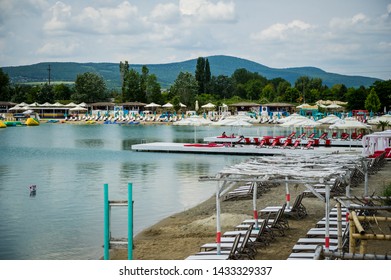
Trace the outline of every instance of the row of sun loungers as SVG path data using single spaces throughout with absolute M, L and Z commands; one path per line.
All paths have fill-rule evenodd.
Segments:
M 258 228 L 256 228 L 255 220 L 246 220 L 234 228 L 234 230 L 224 232 L 221 237 L 221 241 L 220 246 L 216 243 L 207 243 L 200 246 L 200 252 L 197 253 L 186 258 L 186 260 L 213 260 L 220 259 L 218 260 L 241 259 L 254 259 L 257 253 L 259 247 L 268 245 L 275 239 L 276 233 L 281 236 L 285 235 L 285 230 L 289 229 L 289 225 L 283 214 L 285 207 L 282 207 L 273 218 L 270 213 L 267 218 L 258 220 Z M 218 245 L 221 249 L 219 256 L 217 252 Z
M 249 182 L 235 188 L 235 189 L 229 192 L 223 197 L 223 201 L 229 200 L 248 199 L 252 199 L 254 194 L 255 186 L 253 182 Z M 257 185 L 257 198 L 274 187 L 278 185 L 279 184 L 274 183 L 258 182 Z
M 306 208 L 303 204 L 302 201 L 304 197 L 304 193 L 300 193 L 296 198 L 294 202 L 291 207 L 277 206 L 269 206 L 259 211 L 259 215 L 260 217 L 264 217 L 268 215 L 270 213 L 276 213 L 282 208 L 284 208 L 284 215 L 289 217 L 293 217 L 297 219 L 298 220 L 303 218 L 307 216 L 307 213 Z
M 221 239 L 221 254 L 217 256 L 217 243 L 207 243 L 200 246 L 200 252 L 190 256 L 186 260 L 192 260 L 241 259 L 254 259 L 257 252 L 257 248 L 268 245 L 278 236 L 285 236 L 285 232 L 289 229 L 288 217 L 292 217 L 297 219 L 301 219 L 308 215 L 307 214 L 306 210 L 303 204 L 302 205 L 303 194 L 300 194 L 296 199 L 294 204 L 290 208 L 286 208 L 286 203 L 280 206 L 273 206 L 267 207 L 258 212 L 261 214 L 257 221 L 258 228 L 255 228 L 256 224 L 255 219 L 247 219 L 243 221 L 232 230 L 223 233 Z
M 305 237 L 299 238 L 295 245 L 293 246 L 292 251 L 287 260 L 303 260 L 314 259 L 316 250 L 319 245 L 325 249 L 326 232 L 325 228 L 326 224 L 326 217 L 317 222 L 314 228 L 308 230 Z M 349 226 L 347 221 L 342 221 L 339 223 L 336 218 L 337 214 L 337 209 L 333 208 L 329 213 L 329 245 L 328 249 L 331 251 L 336 251 L 338 248 L 338 224 L 342 224 L 343 239 L 346 244 Z M 346 215 L 347 211 L 346 209 L 342 209 L 342 219 Z

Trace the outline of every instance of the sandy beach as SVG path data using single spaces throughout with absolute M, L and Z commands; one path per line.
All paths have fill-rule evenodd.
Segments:
M 214 196 L 196 207 L 169 217 L 138 234 L 134 240 L 135 248 L 133 254 L 134 259 L 143 260 L 184 260 L 187 256 L 199 252 L 200 245 L 215 241 L 216 223 L 215 215 L 216 209 L 216 201 Z M 301 220 L 289 219 L 290 228 L 286 232 L 286 236 L 278 237 L 268 246 L 259 248 L 255 259 L 262 260 L 283 260 L 288 257 L 293 246 L 299 238 L 304 237 L 309 228 L 313 228 L 318 220 L 325 216 L 324 203 L 315 197 L 305 197 L 302 202 L 307 209 L 308 216 Z M 232 229 L 246 218 L 251 218 L 252 212 L 252 200 L 225 201 L 221 202 L 221 216 L 222 232 Z M 391 162 L 387 162 L 379 172 L 369 177 L 369 194 L 380 195 L 385 186 L 391 183 Z M 285 198 L 285 189 L 282 185 L 267 192 L 260 196 L 257 202 L 259 209 L 273 205 L 283 205 Z M 368 253 L 391 254 L 391 241 L 369 241 Z M 110 254 L 111 259 L 127 259 L 127 250 L 112 250 Z M 364 189 L 364 182 L 352 189 L 351 194 L 359 197 L 363 195 Z M 301 184 L 291 190 L 292 200 L 306 188 Z M 330 206 L 334 206 L 336 202 L 332 198 Z M 382 214 L 390 216 L 390 212 L 382 213 Z

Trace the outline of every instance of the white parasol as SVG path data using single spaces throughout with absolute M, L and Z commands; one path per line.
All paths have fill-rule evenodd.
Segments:
M 174 106 L 172 104 L 168 102 L 169 103 L 167 103 L 161 106 L 164 108 L 171 108 Z
M 207 104 L 201 106 L 201 108 L 208 109 L 212 109 L 216 107 L 217 106 L 211 103 L 207 103 Z
M 146 108 L 148 108 L 161 107 L 161 105 L 157 104 L 152 102 L 152 103 L 145 105 Z

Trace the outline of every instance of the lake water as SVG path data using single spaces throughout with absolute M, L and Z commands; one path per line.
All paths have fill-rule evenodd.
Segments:
M 9 127 L 0 131 L 0 259 L 19 259 L 23 260 L 38 259 L 97 259 L 103 255 L 103 184 L 109 184 L 109 200 L 127 200 L 127 186 L 129 182 L 133 184 L 134 216 L 134 235 L 166 217 L 192 207 L 209 198 L 214 193 L 216 185 L 209 182 L 199 182 L 198 177 L 205 175 L 214 175 L 225 166 L 239 163 L 247 158 L 242 156 L 182 154 L 168 153 L 143 153 L 131 151 L 131 145 L 147 141 L 187 142 L 202 141 L 203 137 L 219 135 L 225 130 L 227 134 L 233 132 L 257 136 L 279 133 L 278 128 L 265 127 L 237 128 L 195 127 L 178 127 L 170 125 L 123 126 L 117 125 L 85 125 L 51 124 L 47 123 L 36 127 Z M 127 237 L 127 208 L 112 208 L 112 236 L 117 237 Z M 36 196 L 31 196 L 28 187 L 33 184 L 37 185 Z

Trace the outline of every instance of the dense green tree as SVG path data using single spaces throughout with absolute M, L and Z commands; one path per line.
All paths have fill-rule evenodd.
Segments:
M 196 68 L 195 73 L 195 78 L 198 83 L 198 94 L 205 93 L 205 60 L 203 57 L 199 57 L 197 60 Z
M 288 102 L 292 103 L 296 102 L 300 103 L 298 101 L 301 94 L 299 90 L 297 88 L 293 87 L 294 88 L 287 88 L 286 92 L 285 93 L 285 97 L 286 95 L 285 101 Z
M 377 81 L 373 84 L 373 88 L 375 89 L 377 95 L 378 95 L 381 105 L 381 110 L 385 107 L 387 112 L 389 109 L 391 112 L 391 80 L 386 80 L 388 81 Z
M 140 78 L 140 89 L 142 94 L 143 95 L 138 98 L 138 101 L 142 102 L 146 102 L 147 100 L 147 85 L 149 73 L 149 70 L 146 65 L 142 66 L 142 70 Z
M 69 86 L 63 83 L 59 84 L 56 84 L 53 86 L 53 90 L 54 100 L 58 101 L 59 100 L 70 100 L 73 92 L 73 89 Z
M 297 79 L 295 83 L 295 87 L 301 94 L 300 98 L 301 102 L 306 103 L 315 103 L 318 99 L 322 99 L 323 95 L 322 93 L 327 88 L 322 84 L 323 82 L 321 78 L 311 78 L 307 76 L 302 76 Z
M 207 58 L 205 61 L 205 81 L 206 85 L 210 82 L 212 74 L 211 75 L 210 64 Z
M 370 91 L 370 92 L 365 101 L 365 109 L 371 112 L 378 112 L 381 107 L 381 104 L 378 96 L 376 93 L 374 88 L 373 87 Z
M 37 94 L 37 99 L 34 101 L 42 104 L 46 102 L 53 103 L 54 103 L 54 97 L 53 86 L 48 84 L 49 83 L 45 83 L 44 85 L 40 87 L 40 91 Z
M 300 76 L 295 82 L 295 87 L 301 94 L 300 102 L 306 103 L 307 102 L 306 97 L 307 90 L 308 92 L 310 88 L 310 78 L 307 76 Z
M 251 72 L 244 68 L 240 68 L 236 70 L 235 70 L 231 77 L 232 78 L 235 85 L 241 84 L 245 84 L 249 81 L 253 79 L 260 78 L 260 75 Z
M 10 90 L 10 82 L 8 74 L 3 72 L 3 71 L 0 67 L 0 101 L 8 101 L 11 99 Z
M 149 74 L 147 80 L 147 90 L 146 88 L 147 94 L 147 101 L 148 103 L 153 102 L 159 104 L 163 104 L 164 102 L 164 100 L 161 91 L 161 87 L 157 80 L 157 76 L 154 74 Z
M 107 92 L 106 85 L 102 77 L 94 73 L 88 72 L 82 74 L 78 74 L 75 82 L 75 93 L 70 97 L 74 102 L 81 103 L 81 102 L 92 103 L 101 101 L 105 101 L 107 96 Z
M 346 95 L 348 104 L 347 107 L 348 110 L 361 109 L 365 109 L 365 101 L 368 95 L 367 90 L 364 86 L 361 86 L 361 87 L 357 89 L 353 88 L 349 88 Z
M 205 93 L 207 90 L 211 77 L 210 65 L 208 59 L 202 58 L 204 57 L 199 57 L 197 60 L 196 68 L 195 73 L 195 77 L 198 83 L 199 88 L 198 89 L 198 93 Z
M 210 93 L 217 97 L 216 98 L 224 100 L 227 99 L 231 98 L 234 94 L 234 89 L 235 87 L 231 78 L 225 75 L 220 75 L 216 77 L 214 75 L 211 80 L 209 85 L 210 87 Z
M 269 83 L 262 89 L 260 97 L 261 99 L 265 99 L 269 101 L 269 102 L 273 102 L 274 101 L 276 97 L 276 92 L 273 83 Z
M 178 96 L 180 101 L 184 104 L 190 105 L 191 104 L 195 104 L 196 97 L 198 92 L 198 83 L 194 76 L 191 73 L 187 72 L 180 72 L 177 77 L 177 78 L 174 83 L 171 87 L 170 89 L 170 93 L 174 96 Z
M 276 102 L 288 102 L 289 100 L 289 99 L 286 94 L 287 90 L 291 88 L 291 84 L 287 81 L 283 79 L 281 79 L 277 85 L 277 86 L 275 85 L 276 89 L 276 94 L 277 94 L 276 98 Z M 275 80 L 274 78 L 272 81 Z M 276 84 L 274 83 L 273 81 L 273 84 Z
M 132 68 L 126 74 L 125 72 L 123 91 L 123 100 L 124 102 L 131 101 L 136 101 L 143 102 L 140 100 L 138 100 L 138 98 L 142 93 L 140 79 L 141 81 L 140 75 L 137 71 Z
M 27 97 L 32 87 L 31 85 L 22 85 L 16 84 L 15 86 L 10 89 L 11 93 L 11 102 L 20 103 L 24 102 L 28 102 L 27 99 Z M 32 103 L 31 101 L 30 103 Z
M 345 101 L 347 97 L 346 95 L 347 93 L 347 89 L 345 85 L 343 84 L 335 84 L 330 88 L 331 94 L 330 99 L 332 100 L 336 100 Z
M 119 66 L 120 70 L 121 85 L 122 89 L 122 93 L 124 96 L 125 87 L 124 89 L 125 83 L 125 78 L 129 70 L 129 66 L 128 61 L 123 62 L 121 61 Z

